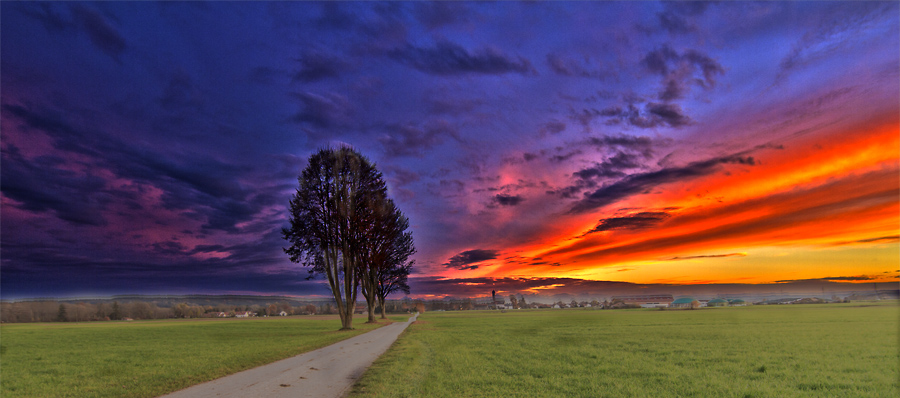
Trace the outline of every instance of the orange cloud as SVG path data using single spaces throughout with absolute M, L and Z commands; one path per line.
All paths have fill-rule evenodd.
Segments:
M 877 125 L 819 132 L 704 162 L 697 162 L 671 172 L 674 178 L 665 181 L 666 174 L 631 177 L 631 185 L 612 192 L 622 197 L 598 198 L 599 211 L 583 212 L 590 207 L 576 208 L 583 213 L 559 220 L 569 222 L 568 235 L 559 234 L 567 228 L 558 228 L 556 236 L 548 236 L 539 244 L 509 249 L 542 260 L 502 264 L 481 275 L 562 277 L 625 264 L 630 268 L 641 267 L 636 263 L 664 259 L 691 258 L 700 262 L 721 257 L 715 253 L 730 253 L 747 248 L 780 246 L 803 247 L 811 253 L 835 245 L 897 244 L 900 208 L 900 136 L 894 116 L 888 122 Z M 695 268 L 695 279 L 719 280 L 706 269 Z M 791 278 L 821 278 L 814 268 L 805 265 L 804 276 Z M 896 269 L 895 262 L 875 265 L 879 269 Z M 629 281 L 630 272 L 620 272 L 617 280 Z M 774 274 L 766 277 L 770 281 L 788 278 Z

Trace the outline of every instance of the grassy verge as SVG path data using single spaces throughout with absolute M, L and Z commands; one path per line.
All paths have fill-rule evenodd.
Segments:
M 0 325 L 0 362 L 0 396 L 5 398 L 24 397 L 153 397 L 226 375 L 319 348 L 388 324 L 383 321 L 377 324 L 365 324 L 365 317 L 355 319 L 353 331 L 338 331 L 341 322 L 335 317 L 328 319 L 306 319 L 302 317 L 280 318 L 76 323 L 8 324 Z M 392 321 L 405 321 L 409 316 L 390 316 Z
M 354 386 L 351 397 L 614 397 L 637 396 L 668 397 L 894 397 L 900 395 L 898 349 L 900 309 L 896 302 L 886 305 L 804 305 L 706 309 L 694 311 L 660 311 L 656 310 L 604 311 L 582 309 L 493 312 L 424 313 Z

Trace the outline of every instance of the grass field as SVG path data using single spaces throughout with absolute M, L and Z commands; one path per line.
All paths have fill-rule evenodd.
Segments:
M 766 306 L 688 310 L 593 310 L 587 309 L 490 312 L 452 312 L 423 314 L 355 385 L 351 397 L 793 397 L 900 397 L 900 352 L 898 348 L 900 309 L 897 302 L 873 305 L 858 303 L 847 304 Z
M 71 323 L 7 324 L 0 326 L 0 394 L 3 398 L 26 397 L 153 397 L 202 382 L 325 346 L 387 324 L 365 325 L 365 317 L 355 319 L 353 331 L 337 331 L 341 325 L 337 316 L 327 317 L 307 317 L 154 321 Z M 405 321 L 409 315 L 389 317 L 395 321 Z

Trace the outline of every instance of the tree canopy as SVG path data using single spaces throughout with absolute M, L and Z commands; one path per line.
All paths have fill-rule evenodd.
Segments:
M 368 303 L 371 322 L 379 278 L 395 262 L 398 243 L 408 236 L 408 248 L 412 247 L 411 233 L 407 233 L 408 222 L 388 197 L 383 177 L 371 162 L 352 148 L 343 147 L 335 149 L 323 149 L 309 158 L 308 164 L 298 178 L 299 187 L 290 202 L 290 228 L 283 228 L 283 236 L 291 245 L 283 250 L 293 262 L 300 263 L 309 268 L 310 276 L 324 275 L 328 281 L 342 320 L 342 329 L 352 328 L 352 319 L 358 290 L 361 286 Z M 411 254 L 415 249 L 401 249 Z

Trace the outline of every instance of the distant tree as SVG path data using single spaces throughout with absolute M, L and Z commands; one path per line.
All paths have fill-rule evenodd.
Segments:
M 600 306 L 600 304 L 598 300 L 595 299 L 590 302 L 591 306 L 595 308 Z
M 578 307 L 578 303 L 573 299 L 570 303 L 571 308 L 576 308 Z
M 136 319 L 151 319 L 154 312 L 151 304 L 143 301 L 140 301 L 131 303 L 131 309 L 132 317 Z
M 111 320 L 118 320 L 122 319 L 122 316 L 120 308 L 118 301 L 114 301 L 112 307 L 112 311 L 109 316 Z
M 528 308 L 524 295 L 521 295 L 520 297 L 519 304 L 520 308 Z
M 292 315 L 294 310 L 292 306 L 287 302 L 280 302 L 278 303 L 277 304 L 277 308 L 279 312 L 282 311 L 286 312 L 287 314 Z
M 67 319 L 66 309 L 64 305 L 65 304 L 60 303 L 59 305 L 57 318 L 55 319 L 59 322 L 65 322 L 69 319 Z
M 319 274 L 324 274 L 329 283 L 342 323 L 342 329 L 352 329 L 353 316 L 360 279 L 359 271 L 363 262 L 365 240 L 371 232 L 373 215 L 376 208 L 386 197 L 386 187 L 380 172 L 363 156 L 351 148 L 345 147 L 337 149 L 323 149 L 309 158 L 308 165 L 298 178 L 299 187 L 290 202 L 289 214 L 290 228 L 283 229 L 283 236 L 291 245 L 283 250 L 293 262 L 301 263 L 309 268 L 311 278 Z
M 516 298 L 514 294 L 511 294 L 509 297 L 511 305 L 512 305 L 513 309 L 518 309 L 519 307 L 518 299 Z
M 311 304 L 305 306 L 305 312 L 310 315 L 312 315 L 316 314 L 316 306 Z
M 174 312 L 174 316 L 177 318 L 187 318 L 188 306 L 186 303 L 178 303 L 180 304 L 176 304 L 173 308 Z

